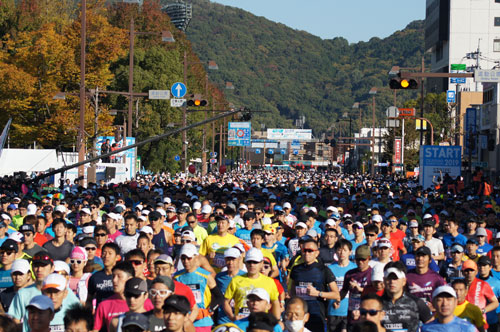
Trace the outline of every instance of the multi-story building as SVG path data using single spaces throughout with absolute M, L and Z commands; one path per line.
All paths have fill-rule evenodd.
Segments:
M 483 69 L 492 69 L 500 59 L 500 0 L 426 0 L 425 36 L 425 50 L 431 53 L 431 72 L 449 73 L 453 64 L 463 64 L 469 71 L 478 66 Z M 440 79 L 427 79 L 427 88 L 431 91 L 442 92 L 448 89 L 457 91 L 457 84 L 448 78 Z M 482 86 L 473 82 L 473 78 L 467 78 L 465 83 L 459 85 L 458 91 L 482 91 Z

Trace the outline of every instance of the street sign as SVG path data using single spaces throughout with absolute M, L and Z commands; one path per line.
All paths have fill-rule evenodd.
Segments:
M 170 91 L 168 90 L 149 90 L 149 99 L 161 99 L 165 100 L 166 99 L 170 99 Z
M 443 176 L 447 173 L 454 179 L 461 174 L 461 168 L 462 164 L 461 159 L 461 146 L 439 146 L 433 145 L 431 146 L 421 146 L 420 151 L 420 163 L 419 168 L 420 174 L 420 184 L 425 190 L 433 185 L 432 178 L 439 179 L 441 172 Z
M 179 155 L 176 155 L 174 158 L 175 161 L 180 161 L 181 159 Z
M 400 138 L 395 138 L 394 141 L 394 164 L 402 164 L 402 139 Z
M 251 146 L 251 122 L 228 122 L 228 146 Z
M 478 123 L 477 108 L 467 108 L 466 111 L 464 128 L 465 132 L 464 143 L 464 153 L 467 157 L 469 154 L 469 148 L 472 141 L 475 143 L 474 148 L 471 152 L 471 156 L 477 156 L 478 146 L 478 135 L 476 135 L 477 131 Z
M 171 107 L 181 107 L 185 105 L 186 101 L 186 99 L 182 99 L 172 98 L 174 99 L 170 99 L 170 103 Z
M 414 117 L 415 115 L 415 109 L 413 108 L 398 108 L 399 113 L 399 117 Z
M 447 95 L 447 102 L 450 103 L 455 103 L 456 101 L 456 92 L 452 90 L 447 90 L 446 97 Z
M 260 149 L 256 149 L 255 152 L 257 154 L 261 154 L 261 150 Z
M 268 152 L 266 153 L 273 155 L 274 153 L 274 149 L 268 149 Z
M 218 152 L 213 151 L 215 152 L 210 152 L 210 157 L 215 158 L 216 158 L 218 154 L 216 153 Z
M 476 69 L 474 72 L 474 81 L 477 82 L 485 82 L 496 83 L 500 83 L 500 70 L 490 70 Z
M 450 67 L 450 73 L 466 73 L 466 64 L 451 64 Z M 466 78 L 464 77 L 460 77 L 462 78 L 450 78 L 450 83 L 455 84 L 465 84 L 466 82 Z
M 300 154 L 299 153 L 299 150 L 295 150 L 297 149 L 293 150 L 293 154 L 296 155 Z
M 399 112 L 398 108 L 394 106 L 391 106 L 386 109 L 386 116 L 390 118 L 394 118 L 399 116 Z
M 286 153 L 286 149 L 281 149 L 280 151 L 281 155 L 285 155 Z
M 187 92 L 187 89 L 185 84 L 181 82 L 177 82 L 172 85 L 171 90 L 172 95 L 176 98 L 181 98 L 185 96 Z
M 217 159 L 210 159 L 210 163 L 213 164 L 217 163 Z

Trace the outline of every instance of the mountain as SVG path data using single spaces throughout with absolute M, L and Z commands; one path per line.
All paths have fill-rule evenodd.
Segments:
M 237 106 L 246 106 L 252 110 L 267 111 L 271 113 L 256 113 L 253 119 L 254 129 L 260 129 L 263 124 L 267 127 L 293 128 L 295 118 L 306 116 L 305 128 L 312 128 L 316 136 L 325 131 L 345 112 L 352 112 L 353 102 L 372 102 L 368 92 L 371 87 L 387 87 L 387 74 L 392 66 L 409 67 L 419 67 L 424 48 L 423 21 L 413 21 L 404 29 L 384 39 L 373 38 L 368 41 L 350 44 L 342 37 L 325 40 L 318 37 L 254 15 L 241 9 L 222 5 L 205 0 L 193 0 L 193 18 L 187 30 L 187 36 L 201 60 L 215 60 L 219 67 L 218 71 L 209 72 L 210 80 L 223 86 L 226 81 L 232 82 L 235 89 L 225 91 L 226 98 Z M 381 125 L 385 108 L 393 104 L 393 91 L 381 89 L 377 97 L 377 117 Z M 398 102 L 416 97 L 416 91 L 398 93 Z M 371 111 L 364 107 L 363 123 L 371 125 Z M 357 109 L 353 116 L 357 125 Z

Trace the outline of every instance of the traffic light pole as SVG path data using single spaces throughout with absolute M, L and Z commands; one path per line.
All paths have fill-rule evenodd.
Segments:
M 185 174 L 187 171 L 187 132 L 183 130 L 182 135 L 182 156 L 183 154 L 182 163 L 182 170 Z M 187 55 L 186 51 L 184 51 L 183 72 L 183 77 L 184 83 L 187 88 L 187 68 L 188 65 L 187 60 Z M 182 107 L 183 111 L 182 126 L 185 127 L 187 126 L 187 106 L 185 105 Z

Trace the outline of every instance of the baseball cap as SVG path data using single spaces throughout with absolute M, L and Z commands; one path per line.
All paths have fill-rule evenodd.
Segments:
M 427 255 L 427 256 L 431 257 L 431 252 L 429 248 L 425 246 L 418 248 L 415 252 L 415 256 L 423 255 Z
M 372 221 L 377 222 L 382 222 L 383 220 L 382 216 L 380 215 L 373 215 L 372 217 Z
M 390 241 L 386 238 L 382 238 L 378 240 L 378 243 L 377 247 L 380 248 L 392 248 L 392 245 Z
M 88 259 L 88 257 L 85 248 L 79 246 L 75 246 L 72 251 L 71 250 L 70 257 L 71 259 L 84 260 L 84 261 Z
M 371 279 L 371 281 L 383 281 L 384 275 L 383 266 L 381 265 L 375 265 L 372 270 Z
M 311 229 L 307 231 L 306 235 L 312 237 L 317 237 L 318 235 L 317 231 L 313 229 Z
M 485 256 L 480 256 L 477 262 L 478 267 L 479 266 L 492 265 L 491 259 L 489 257 Z
M 487 236 L 487 232 L 486 232 L 485 228 L 481 227 L 478 227 L 476 230 L 476 236 Z
M 24 232 L 30 232 L 34 233 L 35 232 L 34 227 L 33 225 L 29 224 L 24 224 L 20 226 L 19 231 L 19 232 L 23 233 Z
M 411 239 L 412 241 L 425 242 L 425 239 L 423 235 L 419 234 L 418 235 L 411 237 Z
M 414 220 L 410 221 L 409 227 L 412 228 L 418 228 L 419 226 L 418 221 Z
M 149 319 L 144 315 L 140 313 L 132 312 L 128 312 L 127 314 L 126 312 L 122 322 L 122 327 L 136 326 L 145 331 L 149 330 Z
M 126 282 L 125 287 L 125 294 L 130 293 L 135 295 L 139 295 L 148 291 L 148 286 L 146 280 L 141 279 L 139 278 L 133 277 Z
M 0 247 L 1 250 L 12 250 L 17 252 L 18 251 L 18 247 L 17 242 L 11 239 L 8 239 L 4 241 Z
M 336 227 L 336 221 L 332 219 L 327 219 L 325 223 L 325 225 L 333 227 Z
M 366 245 L 360 245 L 356 250 L 355 254 L 355 258 L 358 259 L 366 259 L 370 257 L 371 255 L 370 248 Z
M 299 227 L 301 228 L 308 229 L 308 226 L 303 222 L 299 222 L 295 224 L 295 228 Z
M 270 302 L 270 297 L 268 293 L 265 289 L 261 288 L 254 288 L 247 294 L 247 298 L 249 298 L 251 296 L 255 296 L 262 300 L 266 300 L 269 304 Z
M 49 264 L 53 264 L 54 262 L 51 256 L 48 252 L 41 251 L 33 256 L 32 260 L 32 264 L 39 263 Z
M 85 237 L 79 241 L 79 243 L 81 247 L 85 247 L 89 244 L 97 245 L 97 244 L 94 238 L 86 236 L 87 237 Z
M 454 244 L 451 248 L 450 251 L 451 253 L 458 252 L 463 253 L 464 251 L 464 249 L 462 245 L 458 244 Z
M 193 203 L 193 210 L 197 210 L 201 208 L 202 207 L 201 202 L 197 201 Z
M 291 209 L 292 207 L 290 203 L 289 202 L 285 202 L 283 205 L 283 208 L 286 209 Z
M 140 232 L 148 234 L 154 234 L 153 229 L 149 226 L 144 226 L 138 231 Z
M 477 265 L 474 261 L 469 259 L 464 262 L 462 266 L 462 271 L 464 271 L 468 269 L 472 269 L 477 271 L 478 269 Z
M 46 310 L 50 310 L 54 313 L 54 305 L 52 300 L 48 297 L 44 295 L 37 295 L 32 298 L 26 308 L 30 307 L 34 307 L 38 309 L 43 311 Z
M 241 252 L 238 249 L 234 248 L 228 248 L 230 249 L 226 249 L 224 253 L 224 258 L 239 258 L 241 256 Z
M 353 224 L 353 228 L 356 227 L 360 229 L 364 229 L 364 227 L 362 223 L 358 221 L 357 221 Z
M 67 285 L 67 281 L 65 277 L 64 276 L 57 273 L 52 273 L 47 276 L 44 280 L 42 286 L 42 290 L 51 289 L 49 288 L 54 288 L 60 291 L 61 291 L 65 290 Z
M 436 288 L 432 294 L 432 297 L 433 299 L 438 296 L 442 294 L 447 294 L 455 298 L 457 298 L 456 292 L 455 291 L 451 286 L 445 285 L 444 286 L 440 286 Z
M 9 235 L 8 239 L 11 239 L 18 243 L 19 243 L 23 242 L 24 238 L 24 235 L 20 232 L 14 232 Z
M 394 274 L 396 275 L 398 279 L 405 278 L 405 273 L 402 271 L 394 267 L 390 267 L 392 268 L 388 268 L 384 273 L 384 278 L 387 278 L 390 274 Z
M 183 237 L 187 237 L 192 241 L 196 241 L 196 237 L 193 231 L 189 230 L 186 230 L 181 233 L 182 238 Z
M 80 210 L 80 214 L 83 213 L 89 215 L 91 215 L 91 212 L 89 208 L 83 208 Z
M 185 315 L 190 312 L 190 306 L 189 302 L 186 297 L 180 295 L 176 295 L 174 294 L 167 298 L 164 303 L 163 308 L 164 311 L 168 311 L 168 309 L 174 309 L 180 312 Z
M 158 256 L 154 261 L 155 265 L 158 262 L 173 265 L 173 260 L 169 255 L 165 254 L 162 254 Z
M 212 207 L 209 205 L 203 205 L 201 212 L 203 214 L 208 214 L 212 213 Z
M 245 257 L 245 262 L 253 261 L 256 262 L 262 262 L 263 260 L 263 254 L 260 249 L 254 248 L 250 248 L 252 249 L 249 249 Z
M 69 275 L 70 273 L 70 268 L 68 264 L 65 261 L 57 260 L 55 261 L 54 262 L 54 272 L 59 273 L 57 272 L 64 271 Z
M 29 270 L 30 272 L 30 265 L 28 261 L 24 259 L 16 259 L 13 263 L 11 269 L 11 273 L 16 272 L 21 272 L 22 274 L 26 274 Z
M 198 251 L 195 245 L 191 244 L 192 243 L 188 243 L 183 245 L 180 252 L 179 257 L 186 256 L 190 258 L 195 256 L 198 255 Z
M 262 229 L 268 234 L 272 234 L 276 233 L 276 229 L 273 225 L 269 224 L 265 225 L 264 225 Z

